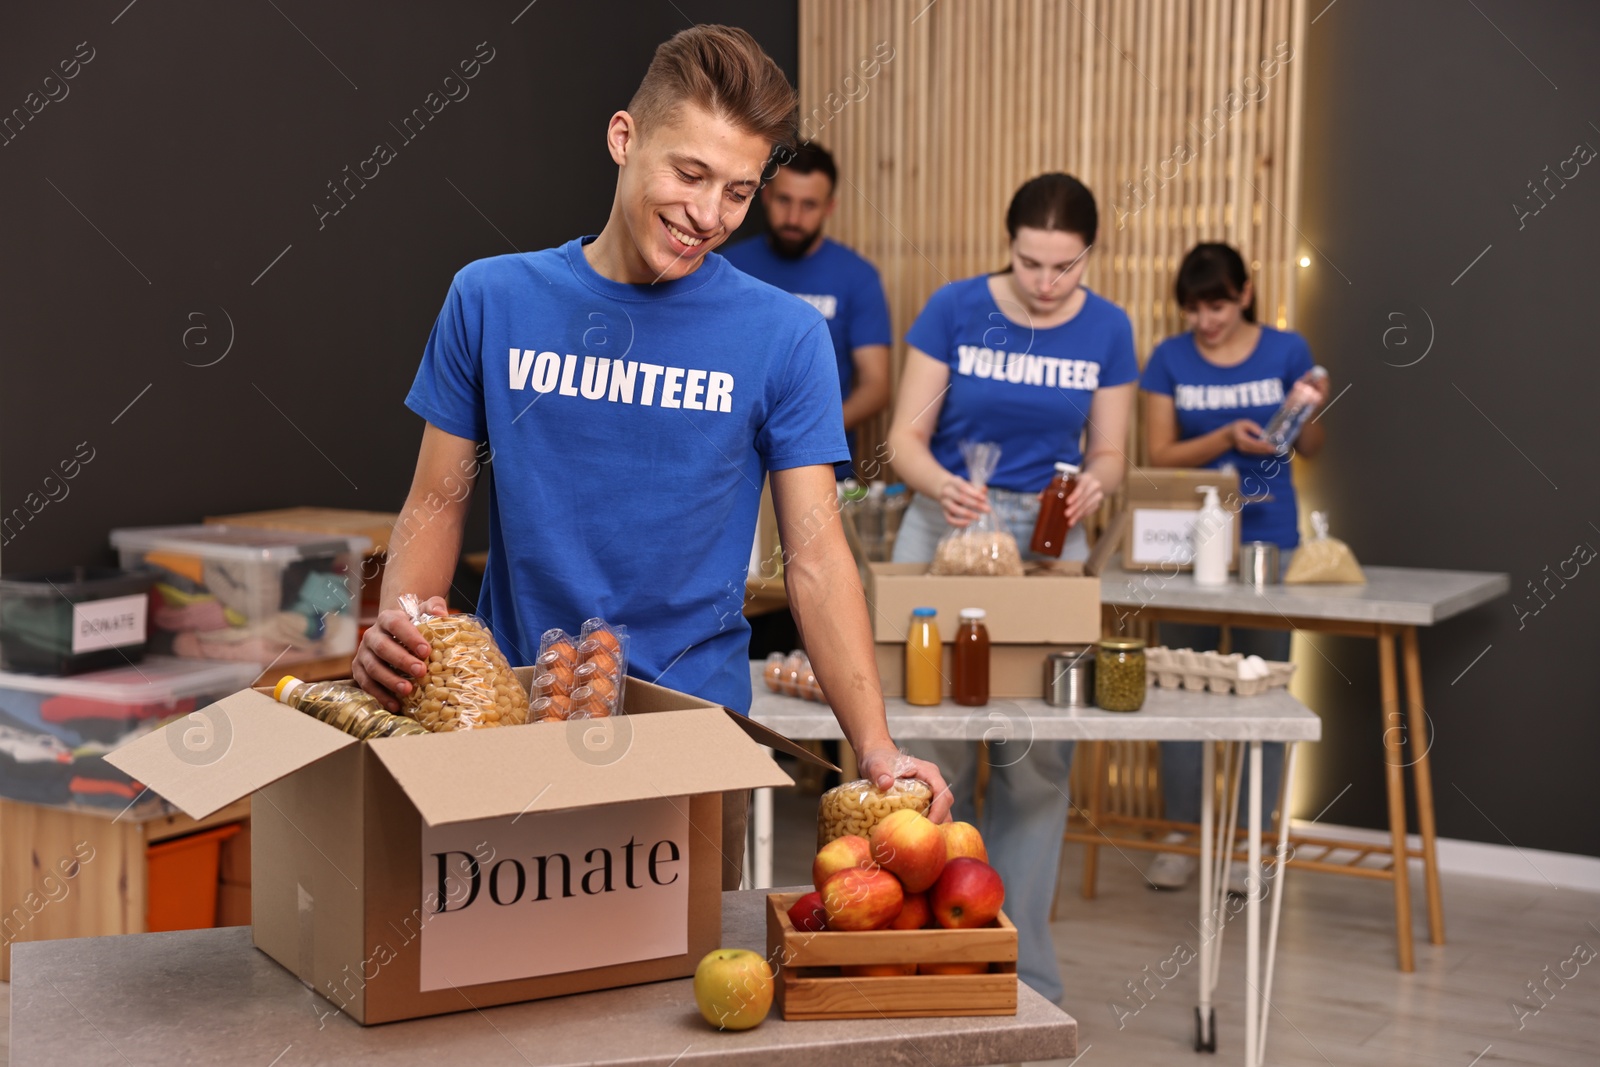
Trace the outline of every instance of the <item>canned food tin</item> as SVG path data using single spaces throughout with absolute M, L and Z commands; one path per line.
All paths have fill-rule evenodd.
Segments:
M 1094 687 L 1095 645 L 1068 646 L 1046 656 L 1044 676 L 1044 700 L 1052 706 L 1072 708 L 1091 708 L 1094 703 Z
M 1240 551 L 1240 580 L 1242 584 L 1257 591 L 1264 591 L 1268 586 L 1280 584 L 1280 548 L 1272 542 L 1252 541 L 1242 545 Z

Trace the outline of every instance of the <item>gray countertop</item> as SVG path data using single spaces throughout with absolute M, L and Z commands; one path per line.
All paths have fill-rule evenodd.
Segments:
M 1074 1057 L 1077 1052 L 1077 1022 L 1022 984 L 1017 1016 L 804 1022 L 786 1023 L 774 1012 L 759 1028 L 739 1033 L 716 1032 L 699 1017 L 686 979 L 368 1027 L 329 1013 L 332 1005 L 251 944 L 249 927 L 22 943 L 13 946 L 10 1061 L 19 1067 L 50 1063 L 205 1064 L 289 1065 L 354 1063 L 511 1065 L 612 1064 L 660 1067 L 757 1063 L 765 1067 L 807 1067 L 838 1062 L 938 1067 Z M 724 894 L 724 945 L 764 949 L 764 890 Z
M 1101 603 L 1118 606 L 1162 608 L 1421 626 L 1430 626 L 1507 594 L 1511 586 L 1507 574 L 1373 566 L 1364 566 L 1366 585 L 1274 585 L 1261 594 L 1235 581 L 1221 588 L 1195 586 L 1192 574 L 1185 572 L 1169 577 L 1159 571 L 1127 571 L 1116 566 L 1101 571 Z
M 999 741 L 1064 740 L 1224 740 L 1319 741 L 1322 720 L 1285 689 L 1271 689 L 1253 698 L 1152 687 L 1140 712 L 1126 713 L 1052 707 L 1039 699 L 995 699 L 980 707 L 966 707 L 947 702 L 935 707 L 911 706 L 900 698 L 887 698 L 886 707 L 891 735 L 898 740 L 940 738 Z M 751 662 L 754 695 L 750 718 L 793 739 L 839 739 L 844 735 L 828 705 L 770 692 L 763 683 L 761 662 Z

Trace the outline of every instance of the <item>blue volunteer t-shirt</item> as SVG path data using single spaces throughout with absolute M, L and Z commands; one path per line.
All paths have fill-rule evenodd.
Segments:
M 629 673 L 746 712 L 749 706 L 748 627 L 741 612 L 763 478 L 768 471 L 836 463 L 847 456 L 829 338 L 819 313 L 734 269 L 715 253 L 686 278 L 652 285 L 619 284 L 595 273 L 582 252 L 588 238 L 543 251 L 478 260 L 456 274 L 427 345 L 406 405 L 444 432 L 490 445 L 494 457 L 489 495 L 491 543 L 479 608 L 512 663 L 532 663 L 542 632 L 555 626 L 573 632 L 594 615 L 630 628 Z
M 814 252 L 799 259 L 786 259 L 775 253 L 764 235 L 730 246 L 723 254 L 734 266 L 758 279 L 795 296 L 817 308 L 827 322 L 837 364 L 841 398 L 850 396 L 854 375 L 853 350 L 860 347 L 891 344 L 889 309 L 878 272 L 870 262 L 845 246 L 825 238 Z
M 950 380 L 930 446 L 933 456 L 946 469 L 965 478 L 968 472 L 959 447 L 962 440 L 998 442 L 1002 451 L 989 485 L 1020 492 L 1039 492 L 1048 485 L 1058 461 L 1082 465 L 1082 437 L 1095 389 L 1131 383 L 1139 377 L 1131 324 L 1124 311 L 1086 288 L 1084 305 L 1070 321 L 1048 329 L 1034 329 L 1002 313 L 990 292 L 987 275 L 946 284 L 932 295 L 906 336 L 908 344 L 949 365 Z
M 1249 357 L 1233 367 L 1220 367 L 1203 358 L 1190 332 L 1177 335 L 1159 343 L 1148 361 L 1141 382 L 1142 390 L 1173 397 L 1180 440 L 1201 436 L 1243 417 L 1265 427 L 1283 402 L 1294 384 L 1314 366 L 1307 342 L 1299 334 L 1262 326 L 1259 341 Z M 1230 448 L 1205 466 L 1215 468 L 1231 464 L 1239 472 L 1241 497 L 1270 496 L 1266 500 L 1244 504 L 1241 513 L 1241 536 L 1244 541 L 1268 541 L 1290 550 L 1299 544 L 1297 501 L 1291 473 L 1291 456 L 1249 455 Z

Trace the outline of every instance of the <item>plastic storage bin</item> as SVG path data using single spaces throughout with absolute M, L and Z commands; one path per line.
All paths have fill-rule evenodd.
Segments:
M 0 672 L 0 797 L 33 803 L 120 812 L 138 799 L 141 786 L 104 761 L 104 755 L 125 740 L 174 716 L 187 714 L 250 685 L 259 672 L 253 664 L 192 661 L 152 656 L 137 665 L 63 678 Z M 212 731 L 199 739 L 208 743 L 226 743 L 223 725 L 195 723 Z
M 223 525 L 196 525 L 180 527 L 119 529 L 111 531 L 111 544 L 120 552 L 122 566 L 154 569 L 150 630 L 151 650 L 185 657 L 247 661 L 263 666 L 353 654 L 357 640 L 357 614 L 361 598 L 361 560 L 372 544 L 367 537 L 344 537 Z
M 62 676 L 140 661 L 146 650 L 148 592 L 154 578 L 149 572 L 80 567 L 56 572 L 0 577 L 0 669 Z
M 233 823 L 148 846 L 147 852 L 147 932 L 158 932 L 210 928 L 216 925 L 218 907 L 220 850 L 222 843 L 241 832 L 241 824 Z

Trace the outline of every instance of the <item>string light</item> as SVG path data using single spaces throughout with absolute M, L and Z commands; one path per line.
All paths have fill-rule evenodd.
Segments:
M 1311 262 L 1310 258 L 1306 256 L 1302 256 L 1299 260 L 1299 266 L 1302 268 L 1306 268 L 1310 266 Z

